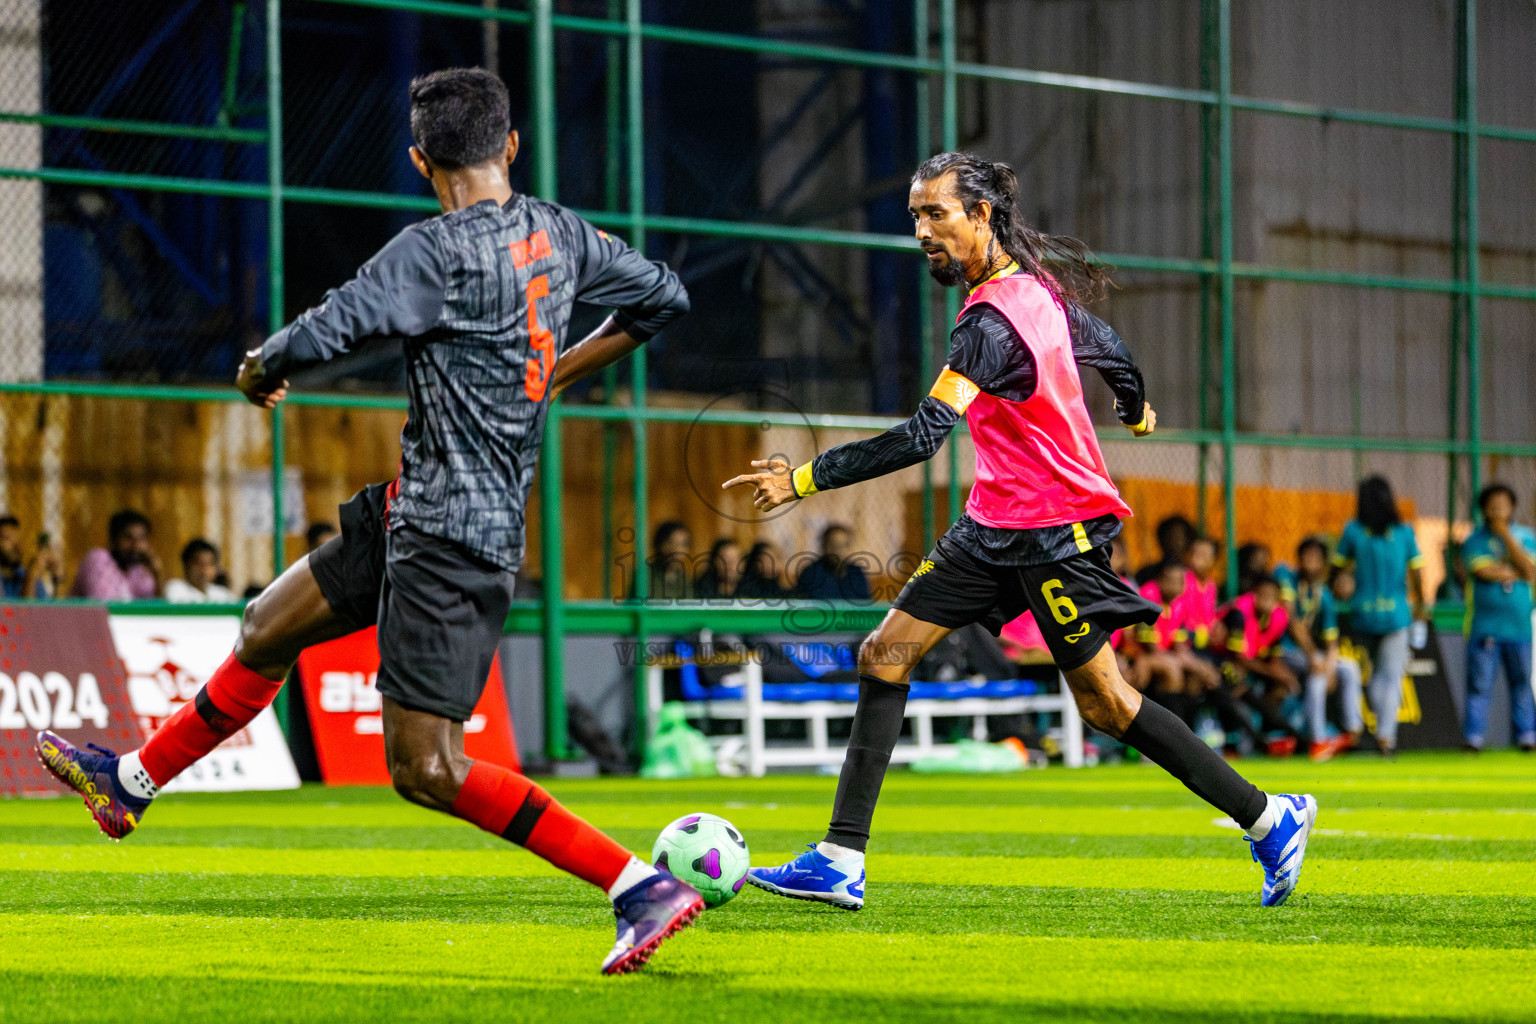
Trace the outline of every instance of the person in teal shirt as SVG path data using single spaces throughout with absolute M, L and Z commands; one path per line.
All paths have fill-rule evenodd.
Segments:
M 1412 529 L 1401 520 L 1390 484 L 1381 475 L 1362 479 L 1357 492 L 1357 517 L 1345 526 L 1333 558 L 1340 567 L 1352 566 L 1355 586 L 1350 620 L 1358 643 L 1368 652 L 1371 663 L 1371 675 L 1367 690 L 1376 725 L 1376 741 L 1383 754 L 1391 754 L 1396 746 L 1402 681 L 1408 661 L 1410 628 L 1415 619 L 1428 619 L 1421 573 L 1423 561 Z
M 1463 544 L 1462 554 L 1468 574 L 1467 659 L 1467 692 L 1464 735 L 1468 748 L 1481 751 L 1486 738 L 1488 708 L 1495 677 L 1501 663 L 1509 686 L 1516 743 L 1526 752 L 1536 749 L 1536 701 L 1531 688 L 1532 648 L 1532 581 L 1536 576 L 1536 531 L 1512 521 L 1517 497 L 1509 486 L 1493 482 L 1479 493 L 1479 506 L 1484 522 Z

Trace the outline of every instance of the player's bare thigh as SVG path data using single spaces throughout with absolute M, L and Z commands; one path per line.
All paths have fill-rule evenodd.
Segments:
M 309 555 L 304 555 L 246 607 L 235 654 L 241 663 L 269 679 L 283 679 L 303 649 L 354 632 L 356 628 L 336 613 L 321 591 L 309 566 Z
M 911 672 L 930 649 L 951 632 L 950 628 L 923 621 L 901 610 L 891 609 L 877 628 L 864 640 L 859 653 L 859 672 L 896 684 L 906 683 Z
M 464 753 L 463 724 L 428 712 L 408 708 L 385 696 L 382 711 L 386 759 L 396 791 L 411 802 L 446 812 L 451 810 L 472 763 Z

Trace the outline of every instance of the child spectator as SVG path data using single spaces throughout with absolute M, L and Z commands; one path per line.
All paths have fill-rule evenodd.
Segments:
M 1239 547 L 1237 556 L 1238 568 L 1238 578 L 1235 591 L 1231 585 L 1232 581 L 1228 581 L 1228 594 L 1234 597 L 1249 593 L 1255 588 L 1256 582 L 1261 577 L 1272 575 L 1272 554 L 1268 546 L 1259 542 L 1248 542 Z M 1282 597 L 1286 588 L 1281 584 Z
M 1166 562 L 1160 568 L 1158 574 L 1140 589 L 1141 596 L 1160 605 L 1163 610 L 1154 624 L 1136 627 L 1137 652 L 1131 660 L 1133 676 L 1127 680 L 1192 726 L 1204 693 L 1220 684 L 1219 673 L 1213 665 L 1194 654 L 1190 646 L 1190 635 L 1183 618 L 1188 573 L 1181 562 Z
M 40 536 L 37 550 L 29 565 L 25 560 L 22 548 L 22 532 L 19 520 L 13 515 L 0 515 L 0 598 L 51 598 L 57 594 L 60 565 L 57 551 L 51 546 L 47 533 Z
M 181 554 L 184 578 L 171 580 L 165 586 L 165 599 L 173 603 L 234 603 L 236 599 L 232 591 L 218 581 L 223 574 L 218 549 L 205 539 L 197 538 L 187 543 Z
M 1219 543 L 1210 537 L 1198 536 L 1190 545 L 1185 556 L 1186 582 L 1181 602 L 1183 623 L 1190 634 L 1190 642 L 1197 652 L 1207 652 L 1213 647 L 1213 633 L 1220 634 L 1221 628 L 1218 613 L 1218 587 L 1214 575 L 1220 551 Z M 1219 644 L 1221 638 L 1216 636 L 1214 643 Z
M 1328 551 L 1321 539 L 1312 537 L 1300 542 L 1296 555 L 1298 572 L 1290 633 L 1292 644 L 1284 649 L 1285 660 L 1295 673 L 1306 676 L 1305 696 L 1311 738 L 1310 757 L 1315 762 L 1322 762 L 1354 747 L 1363 729 L 1361 710 L 1361 668 L 1354 659 L 1340 656 L 1338 619 L 1334 597 L 1328 583 Z M 1336 692 L 1340 695 L 1342 733 L 1330 740 L 1327 735 L 1327 704 L 1329 695 Z
M 113 515 L 109 521 L 108 546 L 89 550 L 81 562 L 70 595 L 102 601 L 126 601 L 155 598 L 161 593 L 162 565 L 151 544 L 151 527 L 147 518 L 137 511 L 123 510 Z
M 765 541 L 759 541 L 752 546 L 745 559 L 742 577 L 735 593 L 739 599 L 765 600 L 772 601 L 785 597 L 785 591 L 780 582 L 779 560 L 772 544 Z
M 733 538 L 719 538 L 712 546 L 707 564 L 696 582 L 697 596 L 704 599 L 729 600 L 734 599 L 743 576 L 743 561 L 741 547 Z
M 1528 527 L 1512 522 L 1517 499 L 1509 486 L 1494 482 L 1481 491 L 1478 504 L 1484 521 L 1466 540 L 1462 552 L 1472 581 L 1469 593 L 1467 659 L 1467 690 L 1464 735 L 1467 748 L 1480 752 L 1486 739 L 1488 706 L 1498 668 L 1502 664 L 1511 699 L 1511 708 L 1516 741 L 1522 751 L 1536 750 L 1536 708 L 1531 689 L 1532 645 L 1532 581 L 1536 576 L 1536 534 Z
M 650 580 L 648 598 L 652 600 L 684 600 L 693 598 L 692 554 L 691 531 L 680 521 L 669 520 L 659 524 L 653 533 L 651 555 L 648 561 Z
M 1158 560 L 1144 567 L 1136 573 L 1135 580 L 1138 587 L 1152 581 L 1159 573 L 1162 566 L 1170 562 L 1183 562 L 1188 548 L 1196 536 L 1194 525 L 1183 515 L 1172 515 L 1158 522 L 1155 532 L 1156 542 L 1161 553 Z
M 1265 731 L 1264 740 L 1266 751 L 1272 756 L 1289 756 L 1295 752 L 1297 733 L 1277 711 L 1285 697 L 1300 693 L 1299 681 L 1281 657 L 1281 641 L 1289 628 L 1289 616 L 1282 602 L 1279 584 L 1271 575 L 1263 575 L 1255 578 L 1253 589 L 1227 605 L 1221 614 L 1226 631 L 1225 655 L 1232 695 L 1258 713 Z
M 1386 756 L 1395 751 L 1402 679 L 1406 670 L 1410 647 L 1410 628 L 1415 619 L 1427 620 L 1429 614 L 1421 574 L 1422 561 L 1413 530 L 1401 521 L 1390 485 L 1382 476 L 1372 476 L 1360 482 L 1357 498 L 1357 518 L 1346 524 L 1333 559 L 1342 568 L 1352 568 L 1353 594 L 1351 613 L 1352 630 L 1372 665 L 1367 691 L 1375 718 L 1378 748 Z

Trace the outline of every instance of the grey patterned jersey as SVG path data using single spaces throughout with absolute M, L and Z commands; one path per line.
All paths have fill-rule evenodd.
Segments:
M 280 378 L 385 337 L 403 339 L 408 381 L 409 416 L 402 434 L 401 476 L 391 490 L 389 525 L 407 524 L 426 533 L 455 541 L 492 563 L 515 572 L 524 556 L 525 504 L 533 479 L 548 403 L 548 386 L 557 355 L 564 350 L 573 302 L 616 307 L 616 320 L 632 336 L 644 341 L 689 309 L 686 292 L 674 273 L 555 204 L 516 194 L 503 208 L 490 200 L 410 226 L 394 238 L 349 281 L 264 343 L 263 360 L 267 377 Z

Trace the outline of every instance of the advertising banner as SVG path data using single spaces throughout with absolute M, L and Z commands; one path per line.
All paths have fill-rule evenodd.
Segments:
M 0 792 L 11 793 L 66 790 L 36 759 L 33 740 L 38 730 L 51 729 L 79 748 L 93 742 L 108 749 L 129 750 L 142 743 L 143 734 L 132 711 L 123 667 L 114 647 L 106 610 L 102 607 L 31 605 L 0 605 Z
M 371 628 L 306 650 L 299 658 L 298 669 L 318 763 L 325 782 L 332 785 L 383 785 L 391 782 L 384 757 L 382 699 L 375 685 L 380 662 L 375 629 Z M 492 662 L 488 682 L 470 720 L 463 724 L 466 755 L 519 769 L 512 723 L 507 707 L 499 657 Z
M 231 652 L 239 632 L 240 618 L 233 615 L 114 615 L 110 617 L 111 634 L 127 673 L 127 688 L 134 716 L 146 736 L 152 735 L 177 710 L 192 699 Z M 297 788 L 301 783 L 286 742 L 271 706 L 266 708 L 255 719 L 163 788 L 163 792 L 271 790 Z

